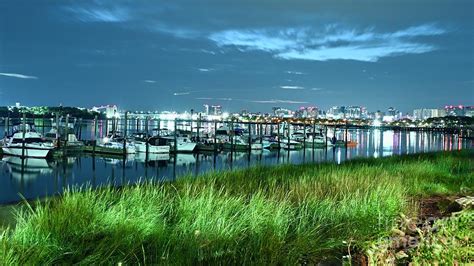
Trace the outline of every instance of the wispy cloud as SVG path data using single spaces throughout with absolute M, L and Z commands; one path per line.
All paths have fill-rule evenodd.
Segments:
M 309 102 L 302 101 L 286 100 L 273 99 L 269 99 L 271 100 L 252 100 L 251 102 L 257 103 L 268 104 L 280 104 L 278 103 L 287 104 L 305 104 Z
M 214 100 L 227 101 L 231 101 L 235 100 L 232 98 L 218 97 L 220 98 L 206 97 L 199 97 L 194 99 L 201 100 Z M 240 99 L 235 99 L 238 100 L 242 100 Z
M 200 32 L 196 30 L 177 26 L 175 26 L 161 22 L 157 22 L 148 27 L 151 30 L 157 32 L 166 34 L 171 35 L 176 38 L 185 39 L 193 39 L 201 36 L 201 32 Z
M 148 83 L 156 83 L 156 81 L 154 80 L 143 80 L 143 82 Z
M 23 79 L 38 79 L 38 77 L 15 73 L 0 73 L 1 76 L 11 77 Z
M 312 91 L 319 91 L 324 90 L 324 88 L 320 88 L 316 87 L 315 88 L 311 88 Z
M 191 94 L 191 92 L 176 92 L 172 94 L 175 96 L 182 96 Z
M 425 24 L 408 28 L 393 32 L 380 33 L 371 28 L 361 30 L 349 29 L 337 24 L 331 24 L 319 30 L 307 27 L 276 29 L 278 28 L 246 30 L 226 30 L 210 34 L 209 39 L 215 42 L 219 47 L 232 46 L 244 51 L 262 51 L 270 53 L 280 59 L 297 59 L 323 61 L 339 59 L 375 62 L 384 57 L 408 54 L 421 54 L 439 49 L 434 45 L 423 42 L 419 37 L 442 35 L 447 31 L 434 24 Z M 296 71 L 287 71 L 288 74 L 301 73 Z
M 280 86 L 280 88 L 290 90 L 304 90 L 305 88 L 301 86 L 287 85 L 283 85 L 285 86 Z
M 103 6 L 91 6 L 87 7 L 79 6 L 72 6 L 64 8 L 73 14 L 75 18 L 83 22 L 111 22 L 109 23 L 123 22 L 127 21 L 131 18 L 129 9 L 122 6 L 105 7 Z
M 304 75 L 305 73 L 298 71 L 286 71 L 287 74 L 300 75 Z
M 198 68 L 198 71 L 203 72 L 210 72 L 215 70 L 212 68 Z

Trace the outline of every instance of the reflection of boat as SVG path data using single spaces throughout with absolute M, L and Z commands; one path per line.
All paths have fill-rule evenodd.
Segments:
M 176 164 L 179 165 L 187 165 L 196 163 L 196 159 L 193 154 L 178 154 L 175 156 Z
M 168 161 L 170 158 L 170 154 L 168 153 L 151 153 L 153 154 L 148 154 L 148 161 Z M 145 162 L 147 159 L 146 153 L 140 153 L 142 152 L 135 154 L 135 160 L 139 162 Z
M 49 174 L 53 171 L 50 164 L 46 159 L 34 158 L 23 158 L 11 156 L 3 157 L 2 161 L 6 163 L 8 171 L 14 179 L 33 179 L 42 174 Z
M 346 145 L 346 142 L 343 140 L 337 140 L 335 144 L 334 145 L 338 147 L 341 147 Z M 350 147 L 356 147 L 358 143 L 355 141 L 347 141 L 347 146 Z
M 9 156 L 2 158 L 2 162 L 3 161 L 13 165 L 19 165 L 19 166 L 23 165 L 24 167 L 33 168 L 50 168 L 50 165 L 46 159 L 36 158 L 25 158 L 23 159 L 19 157 Z

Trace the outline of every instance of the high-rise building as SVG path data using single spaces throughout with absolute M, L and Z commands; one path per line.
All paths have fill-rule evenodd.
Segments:
M 420 109 L 415 109 L 413 112 L 413 118 L 416 120 L 422 120 L 430 118 L 441 117 L 442 117 L 446 116 L 446 112 L 442 109 L 432 108 L 422 108 Z
M 327 111 L 326 116 L 327 118 L 340 119 L 344 118 L 345 116 L 345 106 L 333 106 Z
M 202 105 L 204 106 L 204 112 L 207 117 L 209 114 L 209 105 L 207 104 Z
M 389 116 L 393 116 L 394 118 L 397 114 L 397 110 L 395 108 L 391 107 L 389 107 L 388 110 L 387 115 Z
M 295 113 L 295 117 L 304 118 L 317 118 L 318 116 L 319 109 L 316 107 L 300 107 Z
M 345 110 L 345 118 L 354 119 L 358 119 L 363 118 L 363 108 L 359 106 L 348 106 Z
M 379 110 L 377 110 L 374 114 L 374 119 L 378 120 L 382 120 L 385 115 L 385 113 Z
M 212 110 L 212 114 L 217 116 L 222 114 L 222 106 L 218 105 L 215 105 L 211 106 Z

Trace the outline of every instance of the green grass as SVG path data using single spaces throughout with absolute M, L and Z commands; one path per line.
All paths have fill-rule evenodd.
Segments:
M 389 235 L 401 212 L 407 213 L 416 211 L 412 199 L 437 194 L 472 194 L 474 185 L 474 168 L 472 151 L 437 153 L 378 159 L 359 159 L 340 165 L 327 164 L 287 165 L 272 167 L 258 167 L 239 171 L 210 173 L 197 178 L 189 177 L 181 179 L 174 183 L 135 185 L 118 189 L 110 188 L 99 190 L 84 189 L 68 191 L 61 197 L 36 204 L 34 208 L 18 212 L 16 228 L 4 232 L 0 239 L 0 265 L 41 264 L 110 264 L 122 262 L 129 264 L 289 264 L 310 263 L 339 256 L 350 246 L 357 247 Z

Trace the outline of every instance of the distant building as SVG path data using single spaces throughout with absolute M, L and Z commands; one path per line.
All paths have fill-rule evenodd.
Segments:
M 215 105 L 211 106 L 212 110 L 212 114 L 216 116 L 222 115 L 222 106 L 218 105 Z
M 430 108 L 423 108 L 419 109 L 415 109 L 413 112 L 413 118 L 416 120 L 424 120 L 430 118 L 442 117 L 446 116 L 446 111 L 442 109 Z
M 106 106 L 94 107 L 90 110 L 104 114 L 108 118 L 116 118 L 120 116 L 118 109 L 119 108 L 115 105 L 104 105 Z
M 295 113 L 295 117 L 302 118 L 316 118 L 318 117 L 319 109 L 316 107 L 300 107 Z
M 394 108 L 393 107 L 389 107 L 386 114 L 385 116 L 384 114 L 383 121 L 388 122 L 393 122 L 393 121 L 401 119 L 403 115 L 402 112 L 400 112 Z
M 345 118 L 345 106 L 333 106 L 327 111 L 326 116 L 327 118 L 340 119 Z
M 383 120 L 383 118 L 385 115 L 385 113 L 379 110 L 377 110 L 374 114 L 374 119 L 379 120 Z
M 393 116 L 394 118 L 397 114 L 397 110 L 395 108 L 391 107 L 389 107 L 388 110 L 387 115 L 389 116 Z
M 293 111 L 279 107 L 276 107 L 272 108 L 274 116 L 279 117 L 293 117 L 294 113 Z
M 358 106 L 348 106 L 345 110 L 345 118 L 354 119 L 358 119 L 363 118 L 363 109 L 365 108 Z
M 447 106 L 446 105 L 444 109 L 445 111 L 447 116 L 464 116 L 465 114 L 465 107 L 462 105 L 455 106 L 451 105 Z
M 474 117 L 474 106 L 466 106 L 465 109 L 465 116 L 472 117 Z
M 209 106 L 208 104 L 204 104 L 203 107 L 204 105 L 204 113 L 207 117 L 210 113 L 208 112 L 210 111 Z

